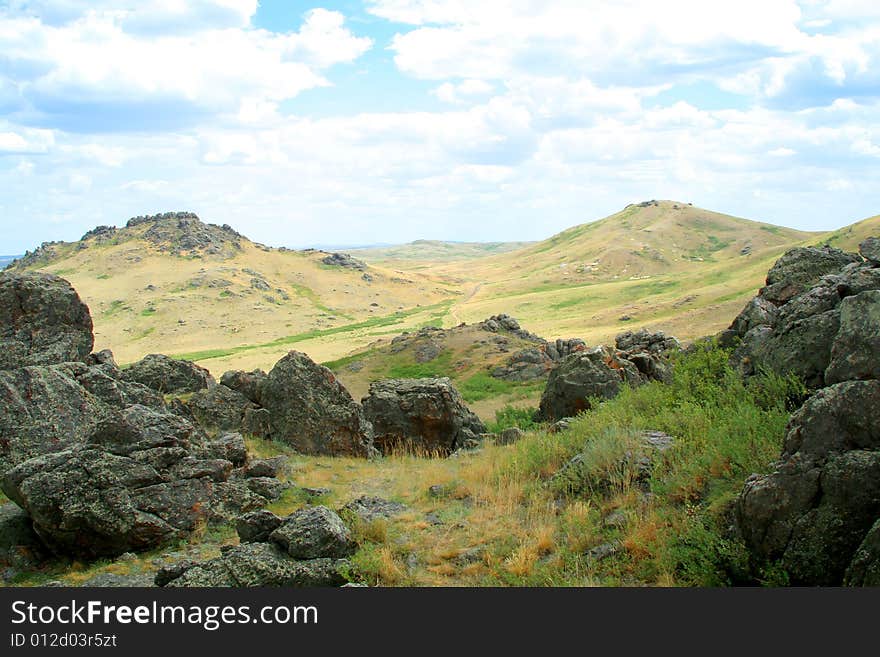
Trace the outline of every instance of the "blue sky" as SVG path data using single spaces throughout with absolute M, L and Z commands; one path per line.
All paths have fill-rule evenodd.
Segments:
M 254 239 L 277 246 L 398 242 L 421 238 L 464 240 L 542 239 L 571 225 L 603 217 L 636 200 L 671 198 L 727 213 L 810 230 L 832 229 L 880 212 L 880 6 L 861 0 L 742 0 L 735 3 L 560 0 L 339 0 L 332 2 L 288 2 L 277 0 L 0 0 L 0 253 L 19 253 L 46 240 L 74 240 L 97 224 L 123 224 L 129 216 L 178 209 L 194 210 L 206 221 L 230 224 Z

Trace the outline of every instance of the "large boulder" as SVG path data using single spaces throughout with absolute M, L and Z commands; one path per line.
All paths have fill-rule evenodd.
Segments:
M 269 535 L 269 540 L 279 546 L 290 556 L 296 559 L 312 559 L 324 557 L 343 558 L 351 555 L 357 549 L 350 532 L 338 514 L 323 505 L 302 508 L 289 516 Z
M 267 377 L 264 371 L 258 369 L 250 372 L 238 371 L 227 371 L 221 377 L 220 384 L 241 394 L 251 402 L 258 405 L 262 405 L 262 387 Z
M 123 371 L 123 380 L 137 382 L 161 393 L 181 393 L 196 392 L 214 385 L 213 378 L 208 370 L 188 361 L 179 360 L 160 354 L 150 354 Z
M 199 391 L 193 394 L 185 404 L 201 426 L 210 429 L 217 429 L 225 431 L 241 431 L 245 415 L 249 411 L 253 412 L 259 407 L 240 393 L 224 385 L 220 384 Z
M 880 425 L 876 420 L 876 409 L 880 407 L 880 382 L 873 380 L 840 383 L 820 391 L 812 397 L 793 416 L 789 425 L 781 460 L 770 474 L 751 476 L 737 501 L 736 512 L 737 525 L 751 552 L 759 561 L 780 561 L 795 584 L 820 585 L 840 585 L 880 513 Z
M 216 514 L 217 509 L 234 497 L 237 512 L 251 509 L 254 500 L 266 501 L 258 496 L 247 497 L 247 486 L 230 481 L 234 465 L 228 460 L 212 458 L 209 445 L 201 432 L 183 418 L 135 404 L 122 411 L 113 412 L 101 420 L 84 442 L 60 451 L 28 459 L 6 472 L 1 481 L 4 493 L 30 515 L 35 532 L 56 553 L 86 557 L 115 556 L 126 552 L 153 548 L 184 537 Z M 218 496 L 224 499 L 217 505 Z
M 467 406 L 459 393 L 448 378 L 424 378 L 420 379 L 391 379 L 372 383 L 367 397 L 363 399 L 364 414 L 374 427 L 376 447 L 387 453 L 399 446 L 418 449 L 430 453 L 448 454 L 477 440 L 486 430 L 482 422 Z
M 777 305 L 782 305 L 816 284 L 823 275 L 840 271 L 844 266 L 861 261 L 857 254 L 848 253 L 828 246 L 821 247 L 799 247 L 788 251 L 775 263 L 768 273 L 766 280 L 766 286 L 761 292 L 762 297 Z
M 65 280 L 52 274 L 32 272 L 24 273 L 0 272 L 0 370 L 32 365 L 47 365 L 73 361 L 86 361 L 93 348 L 92 320 L 88 309 L 71 285 Z
M 504 365 L 496 368 L 492 371 L 492 377 L 503 380 L 524 382 L 546 377 L 555 365 L 553 358 L 548 354 L 548 350 L 537 347 L 533 347 L 521 350 L 512 355 Z
M 304 454 L 321 455 L 372 456 L 373 432 L 360 407 L 330 370 L 315 363 L 305 354 L 293 350 L 275 365 L 262 385 L 261 398 L 263 408 L 268 411 L 271 438 L 289 445 Z
M 626 383 L 637 385 L 642 380 L 637 369 L 631 362 L 620 357 L 612 350 L 606 347 L 597 347 L 592 349 L 570 355 L 551 373 L 541 399 L 537 419 L 544 421 L 554 421 L 573 416 L 590 408 L 592 398 L 610 399 L 618 394 L 622 385 Z
M 120 409 L 130 404 L 140 404 L 158 408 L 164 406 L 161 398 L 154 392 L 138 384 L 129 383 L 113 378 L 114 370 L 105 366 L 88 366 L 83 363 L 65 363 L 60 365 L 24 367 L 0 372 L 0 475 L 12 466 L 32 457 L 53 452 L 83 441 L 95 427 L 98 420 L 114 408 Z

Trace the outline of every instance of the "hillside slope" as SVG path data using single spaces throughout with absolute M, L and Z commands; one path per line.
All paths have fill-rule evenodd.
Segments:
M 395 332 L 436 320 L 436 314 L 446 307 L 457 291 L 423 275 L 402 275 L 393 270 L 366 266 L 353 260 L 350 265 L 325 264 L 326 253 L 271 248 L 252 242 L 229 227 L 206 224 L 190 213 L 170 213 L 133 219 L 122 228 L 98 227 L 74 243 L 48 243 L 11 265 L 16 269 L 41 269 L 68 278 L 91 309 L 95 323 L 96 348 L 112 348 L 120 363 L 132 362 L 151 352 L 185 355 L 220 373 L 232 363 L 237 367 L 270 366 L 294 344 L 321 359 L 339 357 L 360 344 L 368 344 L 384 326 Z
M 762 284 L 768 268 L 784 251 L 819 235 L 716 213 L 676 201 L 652 201 L 632 205 L 604 219 L 568 229 L 544 241 L 521 250 L 464 264 L 454 263 L 439 267 L 437 271 L 460 281 L 468 293 L 451 311 L 450 323 L 469 322 L 502 312 L 511 314 L 548 339 L 576 335 L 595 343 L 608 340 L 623 329 L 645 326 L 659 328 L 683 338 L 693 338 L 722 329 L 747 300 Z
M 529 246 L 531 242 L 498 242 L 478 243 L 429 240 L 417 240 L 406 244 L 384 247 L 371 247 L 354 249 L 350 251 L 357 256 L 370 262 L 387 264 L 398 263 L 409 268 L 424 268 L 434 263 L 470 260 L 513 251 Z

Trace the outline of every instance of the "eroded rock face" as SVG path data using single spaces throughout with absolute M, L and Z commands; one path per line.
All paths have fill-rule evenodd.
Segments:
M 597 347 L 570 356 L 551 372 L 547 385 L 542 396 L 537 416 L 539 420 L 554 422 L 563 418 L 572 417 L 590 408 L 590 398 L 610 399 L 618 394 L 622 385 L 626 382 L 636 386 L 642 381 L 637 368 L 630 362 L 620 357 L 608 347 Z
M 258 407 L 243 395 L 221 384 L 195 392 L 185 404 L 202 427 L 227 431 L 241 431 L 245 414 L 249 411 L 254 412 Z
M 115 372 L 105 366 L 88 366 L 83 363 L 65 363 L 59 365 L 26 367 L 0 372 L 0 474 L 15 465 L 32 457 L 53 452 L 84 441 L 94 428 L 99 420 L 114 408 L 119 409 L 131 404 L 139 404 L 162 409 L 163 403 L 159 395 L 143 386 L 122 381 L 113 377 Z
M 863 261 L 861 256 L 826 247 L 792 249 L 774 265 L 767 277 L 767 285 L 743 310 L 723 337 L 724 344 L 738 344 L 731 361 L 747 376 L 765 368 L 780 374 L 794 373 L 812 388 L 820 388 L 827 384 L 855 378 L 876 376 L 869 363 L 876 348 L 876 299 L 872 293 L 880 289 L 880 270 L 871 260 Z M 839 356 L 844 350 L 861 363 L 845 363 Z M 831 352 L 839 340 L 836 357 Z
M 293 447 L 304 454 L 325 455 L 372 456 L 373 431 L 360 406 L 330 370 L 315 363 L 304 353 L 292 351 L 275 365 L 262 385 L 261 400 L 270 422 L 270 437 Z
M 72 361 L 86 361 L 93 348 L 92 320 L 88 308 L 67 281 L 55 275 L 39 272 L 13 273 L 0 273 L 0 370 L 36 365 L 49 365 Z
M 288 516 L 270 535 L 269 540 L 273 542 L 286 551 L 288 555 L 296 559 L 312 559 L 324 557 L 343 558 L 351 555 L 356 549 L 356 545 L 352 539 L 349 529 L 335 512 L 324 506 L 314 506 L 301 509 Z
M 60 554 L 87 557 L 109 556 L 156 547 L 181 538 L 212 518 L 244 510 L 265 503 L 265 499 L 255 495 L 247 496 L 247 485 L 232 480 L 233 462 L 214 456 L 213 450 L 221 447 L 209 444 L 198 429 L 179 416 L 138 405 L 133 405 L 102 418 L 84 442 L 65 449 L 26 460 L 6 472 L 2 480 L 3 492 L 31 516 L 35 532 L 52 550 Z
M 214 380 L 209 371 L 191 362 L 179 360 L 160 354 L 150 354 L 124 371 L 122 376 L 124 380 L 140 383 L 161 393 L 179 393 L 196 392 L 214 385 Z
M 849 380 L 880 379 L 880 289 L 863 292 L 843 299 L 840 305 L 839 329 L 832 345 L 829 365 L 825 373 L 825 380 L 828 384 Z
M 389 452 L 398 446 L 418 448 L 429 453 L 448 454 L 477 440 L 486 430 L 479 418 L 467 407 L 461 396 L 448 378 L 426 378 L 422 379 L 393 379 L 371 383 L 369 395 L 363 400 L 364 415 L 373 424 L 376 446 L 383 452 Z

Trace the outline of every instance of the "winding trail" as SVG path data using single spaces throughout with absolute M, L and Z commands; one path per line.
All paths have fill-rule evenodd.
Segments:
M 452 326 L 456 326 L 462 323 L 461 317 L 458 313 L 458 309 L 468 303 L 479 291 L 482 288 L 483 284 L 479 283 L 472 288 L 461 301 L 452 306 L 449 311 L 449 316 L 452 321 Z

